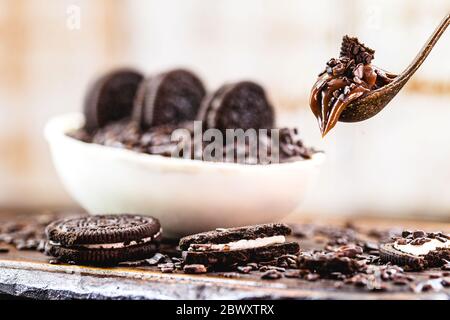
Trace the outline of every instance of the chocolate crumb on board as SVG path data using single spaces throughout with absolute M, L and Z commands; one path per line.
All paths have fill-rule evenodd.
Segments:
M 242 273 L 247 274 L 249 273 L 254 269 L 250 266 L 238 266 L 237 269 L 240 273 Z
M 205 273 L 207 272 L 207 268 L 202 264 L 191 264 L 187 265 L 184 265 L 183 270 L 185 273 L 192 274 L 198 274 Z
M 9 251 L 9 249 L 5 247 L 0 247 L 0 253 L 8 253 Z
M 282 273 L 276 270 L 272 269 L 270 269 L 261 274 L 261 279 L 270 280 L 274 280 L 279 279 L 283 276 Z

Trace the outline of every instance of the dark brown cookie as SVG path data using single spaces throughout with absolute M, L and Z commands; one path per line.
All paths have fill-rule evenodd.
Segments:
M 241 240 L 248 240 L 279 235 L 288 235 L 291 233 L 291 229 L 286 224 L 276 223 L 266 224 L 223 229 L 217 229 L 215 230 L 187 236 L 181 239 L 179 245 L 181 250 L 187 250 L 191 244 L 200 244 L 211 243 L 215 244 L 226 243 Z
M 160 241 L 162 229 L 157 219 L 151 217 L 123 214 L 125 215 L 107 215 L 89 216 L 77 218 L 72 218 L 55 221 L 48 225 L 45 231 L 47 238 L 46 253 L 55 257 L 63 261 L 73 261 L 79 263 L 115 263 L 119 261 L 125 261 L 133 259 L 142 259 L 154 253 Z
M 268 100 L 264 89 L 259 85 L 253 82 L 246 81 L 224 85 L 215 92 L 210 95 L 202 104 L 198 119 L 205 122 L 206 129 L 211 128 L 216 128 L 223 131 L 227 129 L 241 129 L 246 130 L 251 128 L 256 129 L 271 129 L 274 125 L 274 111 L 272 106 Z
M 79 264 L 108 265 L 114 265 L 120 262 L 127 261 L 134 261 L 149 258 L 157 252 L 158 248 L 158 243 L 148 243 L 120 248 L 110 249 L 86 249 L 79 247 L 66 247 L 48 242 L 47 241 L 45 249 L 46 254 L 57 258 L 58 260 L 66 262 L 73 262 Z
M 159 232 L 161 228 L 159 221 L 152 217 L 127 214 L 119 215 L 100 215 L 86 216 L 78 218 L 71 218 L 54 221 L 47 226 L 45 231 L 48 239 L 66 246 L 82 244 L 111 243 L 134 241 L 153 236 Z
M 257 262 L 270 261 L 276 259 L 276 258 L 286 254 L 298 254 L 299 250 L 299 244 L 296 242 L 288 242 L 288 243 L 268 245 L 268 246 L 253 248 L 239 250 L 225 251 L 207 251 L 203 252 L 187 251 L 182 252 L 186 264 L 201 264 L 211 266 L 217 269 L 224 268 L 231 265 L 238 264 L 244 264 L 252 262 Z
M 139 123 L 143 128 L 147 128 L 160 125 L 175 125 L 184 121 L 196 119 L 201 102 L 204 97 L 206 92 L 203 83 L 196 75 L 189 71 L 181 69 L 177 69 L 146 79 L 140 86 L 134 102 L 133 119 Z
M 411 255 L 400 251 L 394 248 L 393 243 L 389 243 L 380 245 L 380 257 L 381 261 L 386 262 L 384 263 L 390 262 L 397 265 L 404 266 L 408 266 L 413 269 L 418 270 L 423 269 L 425 264 L 423 257 Z
M 110 122 L 119 120 L 126 117 L 130 116 L 132 111 L 134 99 L 139 85 L 143 79 L 143 75 L 139 72 L 131 69 L 121 69 L 110 72 L 96 80 L 88 91 L 84 103 L 85 127 L 86 131 L 93 131 L 104 126 Z

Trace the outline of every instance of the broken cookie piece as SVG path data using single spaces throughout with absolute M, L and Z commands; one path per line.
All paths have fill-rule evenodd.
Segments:
M 409 232 L 403 232 L 402 237 L 396 238 L 394 242 L 384 244 L 380 246 L 380 257 L 382 261 L 407 266 L 411 269 L 416 270 L 420 270 L 432 267 L 442 267 L 450 257 L 450 236 L 441 232 L 427 233 L 421 231 Z
M 259 225 L 225 229 L 218 229 L 211 231 L 193 235 L 182 238 L 179 245 L 181 250 L 183 250 L 183 257 L 186 264 L 201 264 L 218 269 L 225 269 L 233 265 L 242 265 L 252 262 L 271 261 L 285 254 L 297 254 L 299 250 L 299 245 L 295 242 L 286 242 L 285 236 L 290 234 L 291 230 L 287 225 L 281 224 L 266 224 Z

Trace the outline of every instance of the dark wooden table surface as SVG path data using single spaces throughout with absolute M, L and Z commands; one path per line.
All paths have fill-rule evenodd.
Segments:
M 203 275 L 190 275 L 179 272 L 170 274 L 161 273 L 156 267 L 123 267 L 103 268 L 49 263 L 49 257 L 37 251 L 17 250 L 12 246 L 2 244 L 3 247 L 8 246 L 10 252 L 0 254 L 0 293 L 11 296 L 41 299 L 202 299 L 312 299 L 450 299 L 450 289 L 421 293 L 415 293 L 400 287 L 394 291 L 384 292 L 371 292 L 350 286 L 345 286 L 339 289 L 334 287 L 335 280 L 323 280 L 314 282 L 298 279 L 262 280 L 258 274 L 220 273 L 210 273 Z M 378 227 L 395 225 L 407 228 L 419 228 L 427 230 L 449 230 L 450 223 L 433 223 L 413 221 L 388 221 L 384 219 L 360 219 L 352 219 L 352 223 L 364 227 L 376 226 Z M 0 222 L 16 219 L 17 215 L 0 212 Z M 36 219 L 35 215 L 21 216 L 25 219 Z M 342 220 L 331 221 L 327 219 L 327 223 L 342 223 Z M 423 278 L 427 279 L 427 274 L 423 272 Z

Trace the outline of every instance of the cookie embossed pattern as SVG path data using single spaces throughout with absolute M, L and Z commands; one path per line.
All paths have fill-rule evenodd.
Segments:
M 277 221 L 296 210 L 315 179 L 325 155 L 307 146 L 299 138 L 298 128 L 277 128 L 274 109 L 264 89 L 254 82 L 244 81 L 223 85 L 217 91 L 208 92 L 199 77 L 187 70 L 177 69 L 146 78 L 138 71 L 130 69 L 117 69 L 95 80 L 87 94 L 83 114 L 69 114 L 56 117 L 48 122 L 45 131 L 56 169 L 69 194 L 91 214 L 112 213 L 150 214 L 161 221 L 167 236 L 177 237 L 217 228 L 266 223 Z M 233 129 L 242 133 L 227 144 L 226 129 Z M 221 143 L 204 139 L 209 131 L 222 138 Z M 173 134 L 179 132 L 184 140 L 172 140 Z M 212 156 L 206 160 L 202 156 L 212 150 Z M 196 123 L 201 127 L 195 135 Z M 183 201 L 173 201 L 174 195 Z

